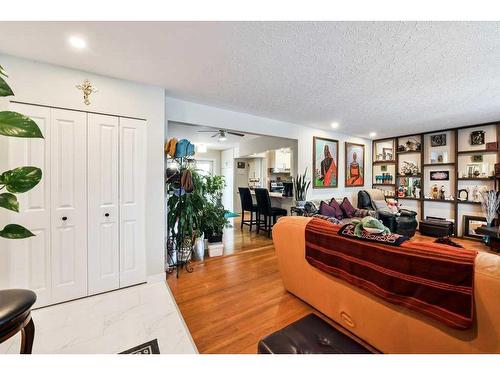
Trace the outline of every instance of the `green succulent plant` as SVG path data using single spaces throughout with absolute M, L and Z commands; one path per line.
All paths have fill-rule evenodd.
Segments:
M 294 178 L 294 190 L 295 200 L 298 201 L 304 201 L 306 200 L 307 192 L 310 186 L 311 182 L 310 180 L 306 182 L 307 168 L 307 166 L 303 175 L 299 175 Z
M 42 177 L 42 173 L 41 169 L 33 166 L 23 166 L 10 170 L 6 171 L 0 174 L 0 207 L 15 212 L 19 212 L 19 203 L 15 194 L 24 193 L 35 187 L 40 181 Z M 8 111 L 0 111 L 0 135 L 12 137 L 29 138 L 43 138 L 42 133 L 36 123 L 28 117 L 16 112 Z M 8 239 L 24 239 L 35 235 L 32 232 L 20 225 L 16 224 L 7 224 L 4 228 L 0 230 L 0 237 Z M 0 65 L 0 97 L 6 97 L 15 95 L 12 90 L 5 80 L 8 76 Z M 6 190 L 6 192 L 1 191 Z

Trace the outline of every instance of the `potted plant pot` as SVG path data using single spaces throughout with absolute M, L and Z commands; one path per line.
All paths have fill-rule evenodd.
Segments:
M 223 234 L 221 233 L 210 233 L 212 234 L 208 234 L 208 240 L 209 244 L 212 243 L 222 242 L 222 238 Z
M 194 259 L 199 261 L 203 261 L 204 257 L 205 249 L 205 245 L 204 234 L 200 235 L 202 236 L 196 238 L 194 243 L 193 250 Z

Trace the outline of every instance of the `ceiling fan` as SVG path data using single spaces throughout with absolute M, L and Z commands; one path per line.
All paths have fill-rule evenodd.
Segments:
M 228 134 L 240 137 L 244 137 L 244 134 L 225 130 L 223 129 L 220 129 L 216 130 L 200 130 L 197 132 L 206 133 L 216 133 L 210 137 L 213 137 L 211 138 L 218 137 L 218 141 L 223 141 L 227 140 L 227 134 Z

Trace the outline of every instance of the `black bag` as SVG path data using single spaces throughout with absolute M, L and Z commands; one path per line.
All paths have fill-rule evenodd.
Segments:
M 421 234 L 434 237 L 439 237 L 452 236 L 454 232 L 454 223 L 450 221 L 444 219 L 432 218 L 427 217 L 425 220 L 421 220 L 419 224 L 419 230 Z

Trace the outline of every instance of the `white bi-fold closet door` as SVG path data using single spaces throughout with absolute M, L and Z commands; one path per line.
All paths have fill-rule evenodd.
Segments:
M 103 115 L 88 114 L 89 165 L 88 172 L 88 206 L 89 220 L 88 255 L 89 295 L 140 283 L 145 280 L 145 256 L 144 241 L 145 237 L 144 216 L 144 203 L 145 164 L 145 134 L 144 121 L 140 120 Z
M 21 209 L 19 214 L 13 213 L 5 215 L 9 221 L 21 224 L 32 230 L 36 236 L 22 240 L 0 240 L 0 288 L 29 288 L 37 293 L 37 307 L 48 305 L 139 283 L 145 281 L 145 230 L 144 226 L 145 143 L 145 121 L 30 105 L 13 103 L 10 108 L 34 119 L 40 127 L 45 138 L 32 140 L 9 138 L 8 143 L 8 167 L 13 168 L 23 165 L 32 165 L 42 168 L 43 178 L 39 185 L 29 192 L 19 195 Z

